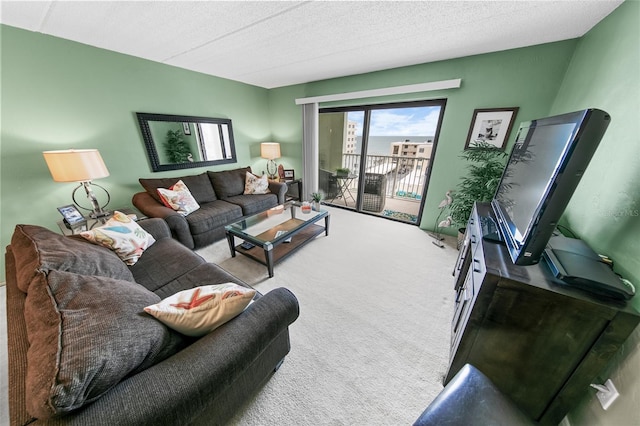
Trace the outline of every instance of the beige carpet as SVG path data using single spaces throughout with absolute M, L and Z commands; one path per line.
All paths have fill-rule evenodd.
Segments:
M 447 240 L 445 249 L 436 247 L 427 233 L 414 226 L 330 207 L 331 219 L 329 237 L 321 236 L 275 267 L 275 276 L 269 280 L 265 267 L 241 255 L 231 259 L 226 241 L 222 241 L 197 252 L 208 260 L 215 262 L 264 293 L 276 287 L 287 287 L 298 297 L 301 317 L 291 326 L 291 351 L 280 369 L 232 421 L 236 425 L 410 425 L 442 388 L 442 380 L 447 368 L 454 291 L 451 273 L 457 256 L 454 240 Z

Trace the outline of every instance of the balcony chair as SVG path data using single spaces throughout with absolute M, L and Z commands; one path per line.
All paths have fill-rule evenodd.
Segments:
M 384 209 L 386 198 L 386 175 L 370 173 L 365 173 L 365 180 L 362 204 L 362 209 L 367 211 L 380 213 Z
M 331 172 L 323 169 L 319 169 L 319 188 L 324 194 L 324 199 L 329 200 L 334 199 L 338 194 L 338 182 L 336 176 Z

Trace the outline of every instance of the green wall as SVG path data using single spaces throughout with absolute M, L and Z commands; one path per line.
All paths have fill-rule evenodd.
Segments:
M 614 258 L 616 272 L 629 279 L 640 292 L 640 136 L 638 129 L 640 118 L 640 2 L 628 0 L 582 38 L 578 44 L 551 112 L 558 113 L 593 107 L 601 108 L 611 114 L 612 121 L 564 215 L 564 223 L 598 252 Z M 582 406 L 569 416 L 571 423 L 578 425 L 625 425 L 638 424 L 640 401 L 640 328 L 637 328 L 608 370 L 601 375 L 602 382 L 611 377 L 621 396 L 606 412 L 599 405 L 592 390 Z M 640 296 L 636 296 L 632 303 L 640 311 Z
M 260 172 L 264 167 L 264 160 L 259 158 L 259 141 L 271 140 L 268 90 L 112 52 L 57 38 L 1 25 L 2 84 L 1 115 L 1 183 L 2 199 L 0 243 L 3 248 L 7 245 L 17 223 L 38 224 L 57 231 L 56 222 L 61 219 L 55 207 L 71 203 L 72 183 L 54 183 L 42 157 L 42 151 L 75 148 L 98 148 L 110 172 L 110 176 L 95 182 L 107 188 L 112 197 L 110 208 L 131 206 L 131 196 L 142 188 L 136 180 L 141 177 L 182 175 L 185 171 L 151 173 L 135 112 L 160 113 L 232 118 L 238 162 L 217 168 L 222 169 L 250 165 Z M 189 173 L 201 173 L 205 168 L 187 169 Z M 4 278 L 4 256 L 2 256 L 2 274 Z
M 465 165 L 459 157 L 464 147 L 474 109 L 478 108 L 507 107 L 518 106 L 520 110 L 515 118 L 515 125 L 524 120 L 546 116 L 558 91 L 578 40 L 569 40 L 561 42 L 468 57 L 316 82 L 271 90 L 270 95 L 272 109 L 291 109 L 295 98 L 300 98 L 452 79 L 462 78 L 461 88 L 406 95 L 364 99 L 346 102 L 324 104 L 320 106 L 339 106 L 426 99 L 447 99 L 446 108 L 431 177 L 431 181 L 421 225 L 423 229 L 430 229 L 439 212 L 437 206 L 447 190 L 454 189 L 464 172 Z M 288 128 L 296 130 L 298 139 L 302 139 L 301 113 L 287 115 Z M 507 149 L 511 147 L 515 134 L 513 130 Z M 452 235 L 456 233 L 456 227 L 444 231 Z

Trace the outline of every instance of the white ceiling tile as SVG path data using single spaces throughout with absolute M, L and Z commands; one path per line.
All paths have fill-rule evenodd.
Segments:
M 104 1 L 2 2 L 0 22 L 111 50 L 234 80 L 269 88 L 483 53 L 579 37 L 621 4 L 621 0 L 524 1 Z

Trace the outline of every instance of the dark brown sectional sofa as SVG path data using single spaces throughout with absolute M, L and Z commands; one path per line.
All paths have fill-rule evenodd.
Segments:
M 9 412 L 11 425 L 223 425 L 273 373 L 290 349 L 288 326 L 298 318 L 299 308 L 295 295 L 282 287 L 262 295 L 257 292 L 252 304 L 230 321 L 200 338 L 188 337 L 170 329 L 144 312 L 142 307 L 178 292 L 198 286 L 230 282 L 249 287 L 216 265 L 205 260 L 172 238 L 166 222 L 160 219 L 144 219 L 137 223 L 157 240 L 146 249 L 135 265 L 128 266 L 111 250 L 90 243 L 79 236 L 64 236 L 38 226 L 17 225 L 6 254 L 7 317 L 9 368 Z M 63 400 L 53 390 L 62 388 L 74 397 Z
M 132 201 L 135 207 L 148 217 L 163 218 L 167 223 L 174 238 L 189 248 L 197 249 L 208 245 L 225 237 L 224 226 L 238 220 L 243 217 L 255 214 L 284 203 L 288 185 L 284 183 L 269 181 L 270 194 L 261 194 L 243 195 L 246 173 L 251 171 L 250 166 L 226 171 L 209 171 L 196 175 L 166 178 L 140 178 L 139 181 L 146 191 L 134 194 Z M 200 206 L 197 210 L 185 217 L 162 204 L 156 188 L 168 188 L 175 184 L 178 180 L 182 180 Z

